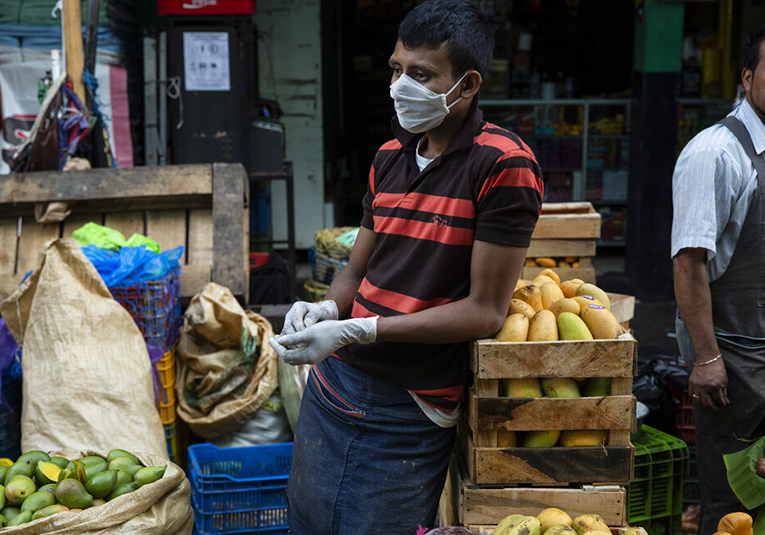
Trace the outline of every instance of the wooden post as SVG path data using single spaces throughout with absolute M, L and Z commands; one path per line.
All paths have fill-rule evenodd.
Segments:
M 74 93 L 80 100 L 83 105 L 85 105 L 85 92 L 82 78 L 83 70 L 83 60 L 82 20 L 81 11 L 80 0 L 63 0 L 63 11 L 64 33 L 63 37 L 65 50 L 66 67 L 66 71 L 69 77 L 72 81 Z

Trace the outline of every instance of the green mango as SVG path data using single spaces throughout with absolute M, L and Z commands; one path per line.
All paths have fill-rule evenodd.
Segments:
M 52 462 L 62 469 L 66 468 L 67 466 L 70 462 L 71 461 L 63 457 L 57 456 L 55 456 L 50 458 L 50 462 Z
M 60 475 L 61 469 L 54 463 L 47 461 L 39 461 L 35 468 L 35 479 L 39 485 L 44 485 L 57 482 Z
M 34 471 L 35 467 L 27 463 L 22 461 L 21 463 L 17 462 L 8 468 L 3 484 L 7 487 L 10 480 L 14 477 L 18 475 L 22 475 L 30 478 L 34 476 Z
M 6 474 L 9 468 L 9 466 L 0 466 L 0 483 L 4 482 Z
M 82 483 L 85 479 L 84 471 L 82 465 L 80 465 L 79 461 L 71 461 L 66 468 L 61 471 L 58 481 L 59 483 L 65 479 L 72 479 L 80 481 Z
M 38 510 L 32 515 L 31 520 L 37 520 L 38 518 L 42 518 L 50 516 L 57 513 L 62 512 L 69 511 L 69 508 L 61 504 L 54 504 Z
M 121 449 L 113 449 L 108 453 L 106 458 L 107 462 L 112 463 L 110 462 L 119 457 L 127 457 L 132 460 L 134 464 L 141 464 L 139 460 L 131 453 L 125 450 Z
M 56 483 L 49 483 L 51 484 L 46 484 L 41 486 L 38 488 L 38 492 L 47 492 L 55 496 L 55 492 L 57 485 Z
M 21 512 L 10 520 L 9 520 L 6 527 L 17 526 L 31 521 L 31 516 L 32 518 L 33 512 L 31 511 L 24 511 L 26 512 Z
M 117 470 L 108 470 L 94 475 L 86 482 L 85 489 L 95 498 L 100 499 L 104 498 L 112 492 L 117 485 Z
M 23 462 L 31 466 L 33 471 L 39 461 L 43 461 L 50 462 L 50 456 L 46 453 L 42 451 L 38 450 L 33 450 L 23 454 L 16 459 L 16 463 Z
M 117 474 L 117 479 L 116 486 L 119 486 L 133 482 L 132 476 L 127 472 L 123 470 L 116 470 Z
M 12 505 L 21 505 L 25 499 L 36 491 L 36 487 L 31 478 L 23 475 L 15 475 L 8 483 L 5 489 L 5 493 L 8 500 Z
M 133 480 L 142 484 L 149 484 L 155 482 L 161 478 L 162 478 L 167 468 L 163 466 L 154 466 L 152 467 L 146 467 L 141 469 L 134 474 Z
M 0 509 L 4 508 L 6 505 L 6 500 L 7 500 L 5 492 L 5 487 L 2 485 L 0 485 Z
M 127 494 L 136 490 L 142 486 L 136 482 L 132 482 L 127 484 L 116 487 L 106 498 L 107 502 L 125 494 Z
M 8 523 L 8 521 L 1 513 L 0 515 L 0 528 L 6 527 Z
M 20 509 L 16 507 L 11 506 L 7 506 L 0 511 L 0 515 L 1 514 L 9 521 L 11 520 L 20 513 Z
M 79 462 L 85 465 L 96 464 L 101 463 L 108 464 L 108 461 L 104 458 L 100 456 L 87 456 L 82 458 Z
M 55 496 L 59 503 L 63 504 L 70 509 L 85 509 L 91 506 L 93 501 L 93 496 L 88 493 L 83 485 L 79 480 L 73 479 L 66 479 L 57 485 Z
M 127 456 L 121 456 L 115 458 L 109 462 L 108 468 L 111 470 L 122 470 L 131 475 L 131 480 L 137 471 L 138 472 L 142 467 L 141 465 L 134 462 Z
M 44 491 L 37 491 L 27 497 L 21 505 L 20 510 L 21 512 L 30 511 L 34 512 L 45 507 L 55 504 L 56 498 L 48 492 Z
M 92 462 L 88 464 L 81 463 L 82 469 L 85 475 L 85 481 L 89 480 L 93 476 L 99 473 L 106 471 L 108 468 L 108 463 L 102 459 L 102 462 Z

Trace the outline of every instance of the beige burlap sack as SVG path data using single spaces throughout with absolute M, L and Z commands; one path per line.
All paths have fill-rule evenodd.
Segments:
M 256 313 L 244 310 L 228 288 L 214 283 L 208 283 L 201 292 L 193 297 L 184 315 L 184 322 L 176 353 L 177 380 L 175 385 L 178 402 L 177 414 L 196 435 L 211 440 L 232 433 L 247 423 L 277 388 L 277 356 L 266 340 L 274 335 L 270 322 Z
M 145 452 L 165 457 L 167 453 L 163 426 L 154 401 L 153 375 L 145 341 L 130 314 L 114 299 L 97 271 L 73 239 L 59 239 L 46 244 L 39 265 L 28 279 L 0 304 L 0 311 L 11 332 L 22 347 L 23 397 L 21 421 L 21 451 L 38 450 L 48 451 L 92 449 L 106 451 L 116 448 Z
M 1 533 L 11 535 L 31 535 L 55 533 L 61 535 L 188 535 L 192 533 L 194 520 L 190 500 L 190 484 L 182 469 L 164 457 L 143 453 L 134 453 L 145 466 L 165 466 L 166 470 L 162 478 L 153 483 L 145 485 L 137 490 L 114 499 L 104 504 L 86 509 L 81 512 L 63 512 L 22 525 L 3 529 Z M 106 452 L 89 450 L 56 452 L 72 461 L 88 455 L 99 455 L 106 458 Z

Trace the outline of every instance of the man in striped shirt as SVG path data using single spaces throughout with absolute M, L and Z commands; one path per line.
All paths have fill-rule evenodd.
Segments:
M 390 63 L 392 71 L 391 92 L 396 113 L 391 125 L 396 138 L 382 146 L 372 162 L 361 227 L 347 267 L 334 280 L 322 304 L 296 303 L 285 318 L 285 330 L 270 343 L 283 359 L 290 364 L 312 364 L 295 435 L 292 470 L 288 487 L 291 531 L 296 534 L 414 533 L 418 525 L 432 526 L 452 449 L 463 390 L 469 381 L 468 340 L 493 336 L 502 325 L 541 207 L 543 192 L 541 173 L 533 154 L 518 136 L 482 120 L 477 94 L 490 64 L 493 46 L 492 27 L 471 0 L 429 0 L 414 8 L 402 22 Z
M 673 179 L 673 206 L 672 251 L 675 280 L 675 292 L 679 313 L 676 321 L 678 343 L 682 356 L 692 367 L 689 379 L 689 393 L 693 397 L 696 450 L 701 496 L 700 535 L 711 535 L 716 532 L 719 518 L 741 507 L 728 483 L 723 455 L 749 446 L 746 439 L 758 437 L 765 433 L 765 220 L 765 56 L 765 28 L 764 24 L 746 38 L 742 79 L 747 98 L 721 122 L 700 132 L 683 150 L 677 162 Z

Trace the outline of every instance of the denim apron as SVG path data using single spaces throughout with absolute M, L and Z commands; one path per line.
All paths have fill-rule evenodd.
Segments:
M 715 334 L 725 363 L 728 380 L 727 390 L 730 403 L 726 408 L 715 411 L 706 410 L 699 404 L 694 404 L 693 413 L 696 435 L 696 450 L 701 498 L 701 518 L 699 535 L 711 535 L 716 532 L 719 520 L 727 513 L 741 509 L 739 502 L 729 485 L 722 455 L 744 449 L 749 443 L 741 440 L 763 435 L 765 412 L 765 202 L 765 157 L 756 153 L 748 132 L 740 120 L 729 116 L 719 122 L 735 135 L 754 165 L 757 173 L 757 184 L 730 264 L 722 276 L 710 284 Z M 686 362 L 693 366 L 695 356 L 687 329 L 678 314 L 676 325 L 679 349 Z
M 291 535 L 415 534 L 419 525 L 434 528 L 437 509 L 455 439 L 455 428 L 444 429 L 437 426 L 422 412 L 407 390 L 355 370 L 337 358 L 329 357 L 311 368 L 302 400 L 294 439 L 292 467 L 287 487 L 287 494 Z

